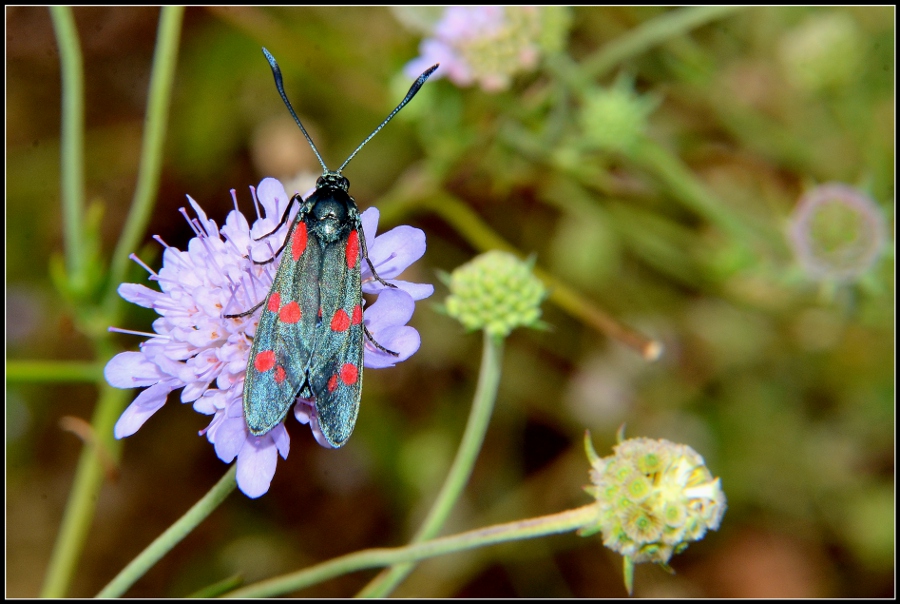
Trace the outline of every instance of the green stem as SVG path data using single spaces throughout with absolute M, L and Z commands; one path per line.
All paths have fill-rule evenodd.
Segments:
M 546 516 L 487 527 L 459 534 L 397 548 L 381 548 L 360 551 L 331 560 L 297 572 L 267 580 L 229 593 L 226 597 L 269 597 L 298 590 L 343 575 L 363 569 L 414 562 L 441 555 L 458 552 L 494 544 L 551 535 L 576 530 L 596 518 L 596 504 L 592 503 L 582 507 Z
M 97 597 L 102 598 L 119 597 L 157 562 L 215 510 L 236 487 L 236 470 L 237 466 L 236 461 L 211 490 L 186 513 L 146 548 L 98 593 Z
M 84 209 L 84 129 L 85 125 L 83 60 L 72 8 L 54 5 L 50 10 L 60 54 L 62 82 L 61 151 L 61 199 L 63 211 L 63 229 L 66 264 L 69 281 L 75 291 L 82 292 L 86 281 L 82 224 Z
M 41 597 L 57 598 L 65 597 L 82 551 L 93 519 L 99 491 L 103 483 L 106 468 L 100 450 L 105 450 L 114 460 L 118 459 L 122 444 L 113 438 L 113 427 L 122 410 L 129 393 L 124 390 L 114 388 L 101 382 L 99 399 L 91 423 L 97 446 L 84 446 L 80 456 L 72 488 L 42 588 Z M 102 343 L 97 347 L 100 354 L 113 354 L 109 346 Z
M 42 383 L 61 382 L 96 382 L 103 379 L 103 365 L 99 363 L 66 361 L 26 361 L 8 360 L 6 366 L 6 376 L 7 384 L 15 382 L 38 382 Z
M 184 7 L 169 6 L 161 9 L 159 28 L 150 82 L 149 97 L 137 183 L 130 211 L 111 261 L 109 287 L 104 302 L 104 309 L 110 314 L 118 302 L 117 286 L 124 280 L 130 253 L 137 249 L 143 236 L 151 215 L 159 185 L 165 136 L 178 53 L 178 45 Z
M 732 212 L 725 203 L 707 191 L 704 185 L 699 182 L 690 170 L 680 159 L 651 140 L 646 139 L 633 154 L 629 154 L 629 158 L 663 183 L 675 199 L 742 243 L 749 243 L 756 237 L 747 222 Z
M 472 407 L 458 452 L 445 481 L 428 515 L 411 542 L 418 543 L 434 537 L 440 530 L 452 510 L 469 479 L 483 442 L 492 413 L 499 385 L 504 340 L 490 336 L 485 330 L 483 334 L 483 351 L 480 372 Z M 380 574 L 358 594 L 363 597 L 386 597 L 412 570 L 415 564 L 405 563 L 396 565 Z
M 641 24 L 602 48 L 582 62 L 582 73 L 593 79 L 599 78 L 627 59 L 639 55 L 653 47 L 712 21 L 728 16 L 746 7 L 736 6 L 701 6 L 672 10 Z

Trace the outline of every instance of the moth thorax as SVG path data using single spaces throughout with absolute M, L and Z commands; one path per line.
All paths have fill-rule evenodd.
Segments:
M 310 212 L 310 228 L 323 240 L 329 243 L 343 236 L 350 226 L 348 219 L 350 212 L 349 204 L 353 203 L 348 194 L 338 191 L 318 200 Z

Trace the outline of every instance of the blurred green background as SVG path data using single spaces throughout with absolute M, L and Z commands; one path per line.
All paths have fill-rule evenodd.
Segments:
M 436 191 L 460 201 L 490 228 L 592 304 L 666 346 L 654 364 L 547 301 L 543 317 L 550 331 L 518 331 L 509 339 L 497 409 L 473 478 L 444 533 L 558 511 L 589 502 L 582 436 L 589 427 L 600 455 L 607 455 L 622 422 L 630 435 L 669 439 L 696 448 L 721 482 L 730 504 L 721 528 L 673 559 L 674 577 L 655 567 L 637 567 L 637 595 L 665 597 L 878 597 L 894 593 L 894 247 L 858 282 L 822 285 L 802 275 L 783 236 L 799 195 L 813 184 L 838 180 L 867 189 L 894 230 L 894 8 L 862 8 L 762 8 L 740 11 L 626 59 L 594 83 L 607 87 L 622 73 L 659 104 L 649 118 L 648 136 L 685 165 L 701 185 L 740 221 L 748 217 L 769 236 L 740 242 L 679 204 L 663 177 L 628 157 L 590 153 L 563 156 L 527 142 L 554 128 L 563 142 L 577 140 L 576 102 L 542 69 L 516 78 L 510 90 L 494 94 L 435 80 L 345 170 L 361 208 L 384 202 L 382 228 L 410 223 L 426 231 L 429 249 L 408 280 L 435 282 L 436 296 L 419 305 L 412 323 L 423 335 L 420 353 L 396 369 L 368 372 L 359 423 L 349 445 L 335 452 L 318 447 L 306 427 L 288 420 L 292 453 L 280 462 L 269 494 L 253 502 L 238 492 L 129 591 L 130 596 L 180 596 L 239 572 L 250 582 L 355 550 L 405 543 L 431 503 L 459 441 L 475 386 L 481 340 L 432 308 L 447 295 L 436 277 L 478 254 L 472 230 L 435 207 Z M 243 211 L 252 211 L 248 187 L 266 176 L 286 177 L 319 168 L 278 97 L 259 47 L 266 44 L 282 65 L 287 92 L 331 168 L 344 159 L 402 96 L 410 81 L 400 69 L 417 54 L 419 39 L 384 8 L 191 8 L 185 12 L 160 193 L 140 257 L 158 269 L 160 250 L 150 234 L 182 248 L 193 233 L 177 211 L 191 194 L 220 225 L 233 205 L 228 190 L 235 187 Z M 50 15 L 45 8 L 7 7 L 7 360 L 99 361 L 48 278 L 50 258 L 62 250 L 60 203 L 60 66 Z M 101 490 L 96 515 L 70 596 L 91 596 L 215 483 L 226 469 L 199 432 L 208 422 L 174 397 L 125 446 L 119 474 Z M 103 202 L 102 257 L 107 263 L 133 195 L 159 10 L 154 8 L 79 8 L 74 10 L 84 55 L 86 90 L 86 199 Z M 7 596 L 32 598 L 40 590 L 82 443 L 59 425 L 62 417 L 90 418 L 98 392 L 87 384 L 7 383 Z M 425 562 L 395 593 L 402 596 L 622 596 L 621 560 L 595 539 L 566 535 L 461 554 Z M 857 40 L 855 68 L 816 90 L 791 79 L 786 51 L 808 23 L 832 12 L 849 18 Z M 576 63 L 668 9 L 575 8 L 566 53 Z M 298 593 L 302 596 L 352 596 L 373 575 L 361 572 Z M 130 305 L 123 328 L 148 330 L 154 314 Z M 122 336 L 120 348 L 136 350 L 139 338 Z M 145 273 L 136 267 L 129 281 L 145 283 Z M 436 183 L 415 198 L 420 180 Z

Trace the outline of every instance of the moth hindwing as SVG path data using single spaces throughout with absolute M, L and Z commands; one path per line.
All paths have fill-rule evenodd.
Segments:
M 316 422 L 327 443 L 333 447 L 341 447 L 347 442 L 354 428 L 361 398 L 364 340 L 368 335 L 363 323 L 361 280 L 361 261 L 366 260 L 376 280 L 389 287 L 395 287 L 378 276 L 368 256 L 358 208 L 349 192 L 349 181 L 340 173 L 358 151 L 408 103 L 438 66 L 430 67 L 415 81 L 404 99 L 335 171 L 329 170 L 296 114 L 284 91 L 281 72 L 273 56 L 263 47 L 263 52 L 270 65 L 279 94 L 322 165 L 324 172 L 317 182 L 315 192 L 305 200 L 296 194 L 291 201 L 302 204 L 289 230 L 271 289 L 264 302 L 251 349 L 244 385 L 243 400 L 244 417 L 251 433 L 258 436 L 264 435 L 282 422 L 298 397 L 314 402 Z M 372 340 L 374 346 L 390 354 L 395 354 Z M 256 306 L 248 311 L 231 317 L 245 316 L 255 311 Z M 286 220 L 292 204 L 289 205 L 281 222 Z

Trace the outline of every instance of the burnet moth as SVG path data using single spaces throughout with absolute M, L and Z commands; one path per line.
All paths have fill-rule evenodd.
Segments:
M 347 442 L 355 426 L 361 398 L 364 340 L 367 336 L 379 350 L 396 355 L 375 342 L 363 324 L 360 263 L 364 258 L 376 279 L 385 286 L 395 287 L 378 276 L 369 258 L 357 203 L 348 193 L 349 181 L 340 173 L 365 144 L 373 137 L 410 101 L 439 65 L 434 65 L 419 76 L 405 97 L 387 117 L 351 154 L 336 171 L 329 170 L 294 110 L 284 90 L 281 72 L 272 54 L 263 47 L 263 52 L 271 67 L 277 89 L 284 103 L 309 143 L 325 172 L 317 180 L 315 191 L 305 200 L 298 194 L 292 198 L 278 226 L 263 238 L 271 235 L 283 226 L 295 201 L 300 206 L 281 248 L 266 263 L 283 254 L 269 293 L 263 302 L 243 313 L 225 316 L 231 318 L 251 315 L 262 305 L 262 311 L 252 345 L 244 384 L 243 413 L 250 432 L 259 437 L 281 423 L 298 397 L 314 401 L 320 430 L 331 447 L 341 447 Z

